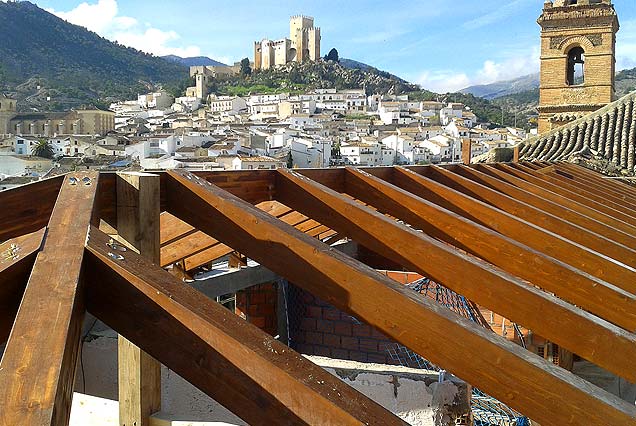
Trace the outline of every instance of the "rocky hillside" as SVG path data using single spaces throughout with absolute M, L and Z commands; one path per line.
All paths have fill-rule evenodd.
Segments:
M 139 93 L 162 85 L 167 88 L 186 85 L 183 80 L 188 78 L 188 69 L 183 65 L 157 57 L 111 42 L 84 28 L 69 23 L 28 2 L 0 2 L 0 90 L 18 96 L 21 110 L 61 110 L 79 106 L 83 104 L 108 105 L 112 100 L 135 97 Z
M 311 89 L 326 88 L 348 89 L 365 87 L 368 93 L 401 93 L 418 90 L 417 86 L 386 72 L 381 71 L 374 68 L 360 69 L 352 69 L 335 62 L 321 60 L 317 62 L 291 63 L 275 69 L 256 71 L 248 75 L 244 75 L 216 81 L 210 89 L 216 93 L 242 95 L 252 92 L 300 92 Z

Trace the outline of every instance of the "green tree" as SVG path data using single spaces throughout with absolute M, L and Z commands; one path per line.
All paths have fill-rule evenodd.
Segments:
M 288 169 L 292 169 L 294 165 L 293 161 L 293 157 L 291 151 L 290 151 L 287 156 L 287 161 L 286 159 L 287 164 L 286 164 Z
M 339 62 L 339 54 L 337 50 L 338 49 L 332 48 L 329 52 L 324 58 L 327 61 Z
M 54 155 L 54 151 L 46 139 L 39 139 L 38 143 L 32 148 L 32 155 L 34 156 L 51 159 Z
M 252 70 L 250 64 L 249 58 L 245 58 L 240 61 L 240 72 L 241 76 L 248 76 L 252 74 Z

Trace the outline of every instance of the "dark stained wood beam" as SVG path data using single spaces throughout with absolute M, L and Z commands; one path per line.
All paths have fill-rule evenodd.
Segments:
M 353 240 L 382 256 L 449 288 L 477 303 L 507 318 L 532 330 L 536 333 L 623 377 L 636 382 L 636 371 L 632 368 L 636 353 L 636 336 L 589 314 L 479 259 L 466 255 L 453 247 L 438 241 L 425 233 L 432 228 L 428 225 L 422 234 L 367 208 L 318 183 L 291 171 L 280 169 L 276 186 L 277 197 L 281 202 L 318 220 L 336 231 L 347 232 Z M 620 292 L 614 296 L 614 300 L 630 297 L 626 292 Z M 543 283 L 554 289 L 558 284 L 549 284 L 547 276 Z M 594 284 L 590 282 L 586 285 L 588 291 L 594 291 Z M 565 322 L 572 333 L 562 333 Z M 633 310 L 633 294 L 627 310 Z M 628 328 L 633 329 L 633 316 Z M 520 257 L 520 250 L 511 253 Z M 496 244 L 485 250 L 497 249 Z M 562 277 L 571 275 L 561 271 Z M 579 294 L 578 300 L 583 301 L 584 297 Z M 349 173 L 345 182 L 351 181 Z M 597 305 L 602 304 L 602 300 L 597 300 Z
M 524 279 L 600 317 L 631 331 L 636 330 L 636 295 L 627 292 L 520 243 L 510 238 L 423 199 L 355 168 L 347 168 L 345 189 L 347 193 L 364 202 L 372 205 L 382 212 L 387 212 L 429 235 L 460 248 L 514 275 Z
M 627 424 L 636 421 L 636 408 L 545 361 L 514 344 L 474 324 L 433 301 L 419 297 L 410 290 L 365 265 L 310 237 L 255 208 L 250 204 L 183 171 L 169 171 L 167 181 L 168 211 L 236 249 L 338 308 L 362 319 L 388 336 L 515 408 L 543 424 Z M 407 245 L 400 243 L 397 249 L 410 250 Z M 561 327 L 569 331 L 570 323 L 565 326 L 561 316 Z M 471 284 L 475 278 L 466 273 Z M 541 310 L 543 320 L 549 321 Z M 467 350 L 473 354 L 466 358 Z
M 48 222 L 64 178 L 59 176 L 0 192 L 0 233 L 0 242 L 34 232 L 45 227 Z
M 395 176 L 388 178 L 391 183 L 409 192 L 465 217 L 474 222 L 479 223 L 530 247 L 625 290 L 636 295 L 636 285 L 632 284 L 636 274 L 636 270 L 612 260 L 603 254 L 595 252 L 558 235 L 483 202 L 464 193 L 404 168 L 395 168 Z M 450 174 L 457 187 L 466 186 L 474 191 L 493 191 L 489 188 L 458 175 Z
M 636 266 L 636 251 L 628 247 L 603 236 L 590 231 L 582 226 L 574 224 L 553 213 L 549 213 L 505 194 L 492 190 L 481 184 L 499 185 L 501 181 L 471 168 L 462 166 L 457 169 L 457 173 L 437 167 L 432 167 L 429 171 L 434 179 L 462 191 L 471 196 L 486 202 L 499 209 L 507 212 L 521 219 L 534 224 L 592 250 L 610 257 L 615 260 L 631 267 Z M 457 177 L 468 177 L 468 181 L 458 182 Z
M 6 342 L 15 319 L 16 314 L 26 286 L 27 281 L 44 237 L 45 229 L 27 235 L 11 239 L 0 245 L 0 344 Z
M 84 247 L 95 207 L 96 192 L 99 174 L 95 172 L 79 172 L 66 175 L 48 225 L 48 231 L 41 251 L 37 257 L 22 300 L 0 366 L 0 400 L 3 404 L 0 414 L 0 425 L 27 425 L 31 426 L 66 425 L 69 419 L 76 364 L 79 349 L 82 320 L 85 314 L 82 289 L 82 266 L 84 255 Z M 84 178 L 89 179 L 85 185 Z
M 123 259 L 115 260 L 109 254 L 108 237 L 93 227 L 87 246 L 87 308 L 92 313 L 247 422 L 253 425 L 287 424 L 292 425 L 328 424 L 341 425 L 406 425 L 406 423 L 289 348 L 213 301 L 204 297 L 197 291 L 176 280 L 173 276 L 131 252 L 123 253 Z

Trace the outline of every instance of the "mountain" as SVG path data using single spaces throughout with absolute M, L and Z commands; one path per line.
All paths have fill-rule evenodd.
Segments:
M 532 115 L 536 115 L 536 109 L 539 103 L 539 90 L 538 85 L 535 88 L 508 94 L 504 96 L 500 96 L 492 100 L 493 104 L 503 107 L 509 114 Z M 616 96 L 619 98 L 632 92 L 636 91 L 636 68 L 623 70 L 617 73 L 615 82 L 616 86 Z
M 490 100 L 510 95 L 535 89 L 539 87 L 540 82 L 539 80 L 540 74 L 536 73 L 505 81 L 496 82 L 491 84 L 471 86 L 467 88 L 460 90 L 461 93 L 467 93 Z
M 225 64 L 205 56 L 201 56 L 184 58 L 176 55 L 168 55 L 166 56 L 162 56 L 164 59 L 175 62 L 188 67 L 193 66 L 228 66 Z
M 177 92 L 188 83 L 188 67 L 110 41 L 82 27 L 71 24 L 28 2 L 0 2 L 0 90 L 18 97 L 20 110 L 62 110 L 86 104 L 105 106 L 114 100 L 135 98 L 137 94 L 162 86 Z

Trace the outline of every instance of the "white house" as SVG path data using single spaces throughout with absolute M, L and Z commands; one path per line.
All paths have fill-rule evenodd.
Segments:
M 210 95 L 208 101 L 208 106 L 210 111 L 214 113 L 225 112 L 235 114 L 247 110 L 247 103 L 243 98 L 235 96 L 222 96 L 218 97 L 215 95 Z

